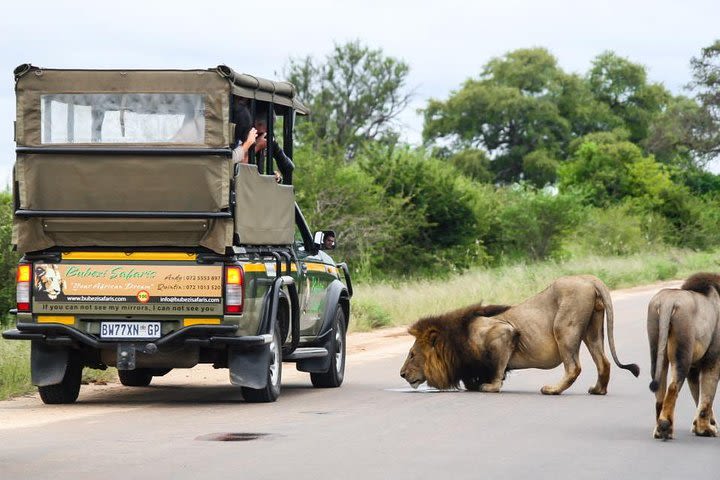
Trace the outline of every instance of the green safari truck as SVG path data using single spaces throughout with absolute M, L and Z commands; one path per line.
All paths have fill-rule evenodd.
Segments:
M 230 383 L 239 386 L 247 402 L 273 402 L 280 394 L 283 362 L 294 362 L 299 371 L 309 372 L 314 387 L 340 387 L 344 378 L 346 343 L 352 289 L 348 266 L 334 261 L 327 252 L 335 248 L 335 231 L 311 232 L 295 200 L 292 182 L 293 128 L 296 115 L 309 113 L 295 95 L 294 85 L 237 73 L 225 65 L 205 70 L 46 70 L 27 64 L 15 69 L 16 100 L 13 243 L 22 255 L 17 271 L 16 328 L 3 332 L 4 339 L 31 341 L 31 377 L 45 403 L 73 403 L 79 396 L 82 368 L 116 367 L 123 386 L 145 386 L 175 368 L 189 368 L 203 362 L 229 370 Z M 266 145 L 251 148 L 245 158 L 234 155 L 243 121 L 238 111 L 266 130 Z

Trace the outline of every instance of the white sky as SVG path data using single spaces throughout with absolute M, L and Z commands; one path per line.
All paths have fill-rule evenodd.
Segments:
M 423 123 L 414 110 L 423 106 L 429 97 L 444 98 L 469 77 L 477 75 L 487 60 L 517 48 L 540 46 L 548 48 L 566 71 L 585 73 L 593 57 L 608 49 L 648 67 L 650 80 L 660 82 L 677 94 L 690 79 L 689 59 L 720 36 L 720 1 L 610 0 L 589 2 L 557 0 L 445 1 L 300 1 L 276 0 L 261 2 L 207 0 L 194 2 L 156 0 L 90 1 L 35 0 L 24 2 L 5 2 L 0 20 L 0 114 L 0 181 L 7 184 L 14 156 L 12 129 L 14 116 L 13 68 L 27 62 L 46 68 L 208 68 L 224 62 L 239 71 L 276 79 L 290 56 L 324 56 L 336 42 L 358 39 L 372 48 L 382 48 L 386 54 L 406 60 L 411 68 L 409 84 L 416 92 L 414 102 L 403 117 L 405 137 L 410 142 L 418 141 Z

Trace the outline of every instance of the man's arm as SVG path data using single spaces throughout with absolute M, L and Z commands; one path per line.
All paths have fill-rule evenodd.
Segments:
M 274 139 L 273 142 L 273 156 L 275 160 L 279 170 L 283 178 L 283 184 L 292 184 L 292 175 L 294 168 L 294 163 L 285 153 L 280 147 Z

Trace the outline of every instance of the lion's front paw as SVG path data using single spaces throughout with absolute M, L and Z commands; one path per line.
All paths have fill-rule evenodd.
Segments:
M 673 438 L 673 431 L 672 424 L 667 420 L 659 420 L 656 426 L 653 434 L 654 438 L 658 439 L 669 440 Z
M 552 386 L 546 386 L 548 385 L 541 387 L 541 393 L 547 395 L 559 395 L 562 391 Z
M 487 383 L 483 384 L 479 387 L 481 392 L 492 393 L 499 393 L 501 388 L 502 384 L 501 382 L 495 382 L 491 383 Z
M 698 422 L 694 420 L 693 424 L 692 433 L 698 436 L 711 437 L 716 437 L 718 433 L 718 430 L 716 426 L 711 424 L 707 424 L 701 427 L 697 426 Z
M 596 386 L 592 386 L 594 387 L 589 388 L 588 392 L 589 394 L 598 395 L 606 395 L 608 389 Z

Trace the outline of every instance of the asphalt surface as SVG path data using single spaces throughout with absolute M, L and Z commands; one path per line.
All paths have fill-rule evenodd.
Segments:
M 345 384 L 339 389 L 313 389 L 306 374 L 296 373 L 292 364 L 285 364 L 283 390 L 277 404 L 243 404 L 239 391 L 227 384 L 226 371 L 198 370 L 173 372 L 149 388 L 83 386 L 78 403 L 68 406 L 44 406 L 36 396 L 0 403 L 0 479 L 233 478 L 351 479 L 360 478 L 420 479 L 425 478 L 641 479 L 720 478 L 720 438 L 698 438 L 689 432 L 695 409 L 686 385 L 681 392 L 676 411 L 675 440 L 664 442 L 652 438 L 655 398 L 649 390 L 649 357 L 645 329 L 645 308 L 655 289 L 613 294 L 616 313 L 615 335 L 620 361 L 637 363 L 642 367 L 639 379 L 613 365 L 607 397 L 589 396 L 586 389 L 596 381 L 596 369 L 582 346 L 583 372 L 574 385 L 560 397 L 541 396 L 540 386 L 558 381 L 562 370 L 527 370 L 510 373 L 500 394 L 431 391 L 425 387 L 413 392 L 397 374 L 413 339 L 396 334 L 349 356 Z M 212 441 L 217 437 L 240 441 Z

